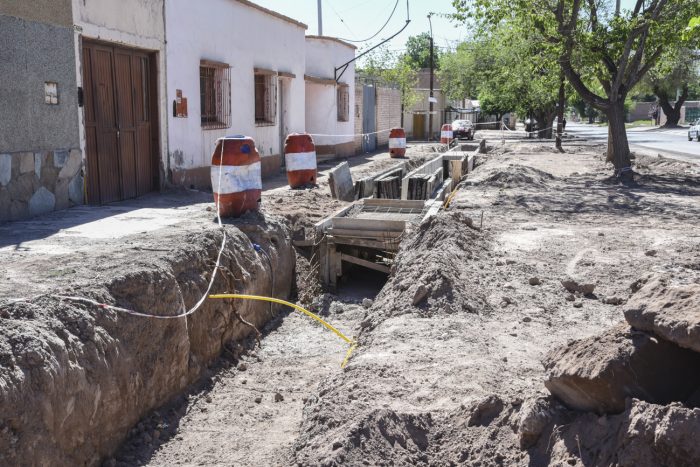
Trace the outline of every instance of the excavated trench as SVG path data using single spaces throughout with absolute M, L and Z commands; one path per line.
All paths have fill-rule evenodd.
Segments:
M 205 300 L 200 309 L 185 318 L 171 319 L 144 318 L 49 294 L 29 300 L 2 305 L 0 312 L 0 465 L 96 465 L 114 453 L 142 417 L 180 397 L 189 386 L 207 376 L 209 368 L 222 353 L 236 355 L 236 347 L 271 320 L 279 307 L 253 301 Z M 163 316 L 176 314 L 195 305 L 206 291 L 222 240 L 222 231 L 210 229 L 202 233 L 191 232 L 176 242 L 170 253 L 148 262 L 135 257 L 129 264 L 122 264 L 122 273 L 103 282 L 59 290 L 61 296 L 79 296 L 142 313 Z M 230 292 L 288 297 L 292 287 L 295 256 L 288 227 L 276 220 L 257 215 L 225 226 L 227 238 L 218 275 L 212 287 L 212 293 Z

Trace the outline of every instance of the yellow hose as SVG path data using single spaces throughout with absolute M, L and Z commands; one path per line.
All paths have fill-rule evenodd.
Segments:
M 291 307 L 317 321 L 334 333 L 350 345 L 345 358 L 341 365 L 341 369 L 345 367 L 352 353 L 357 346 L 357 342 L 351 339 L 346 336 L 336 328 L 315 314 L 296 304 L 275 298 L 254 295 L 236 294 L 213 294 L 208 297 L 214 299 L 240 299 L 266 301 L 284 305 Z

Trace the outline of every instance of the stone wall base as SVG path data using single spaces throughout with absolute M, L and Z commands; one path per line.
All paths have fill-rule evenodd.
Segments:
M 26 219 L 39 215 L 84 203 L 83 174 L 83 164 L 81 151 L 76 149 L 33 152 L 21 152 L 0 154 L 0 222 Z

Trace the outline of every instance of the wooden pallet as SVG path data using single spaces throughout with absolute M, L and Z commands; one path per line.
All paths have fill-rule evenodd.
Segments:
M 433 203 L 417 200 L 376 199 L 370 198 L 357 201 L 316 224 L 319 264 L 319 268 L 322 282 L 333 290 L 337 285 L 338 278 L 343 275 L 343 263 L 348 263 L 387 273 L 389 272 L 389 265 L 361 257 L 361 253 L 367 256 L 384 257 L 397 252 L 403 234 L 412 225 L 421 221 Z

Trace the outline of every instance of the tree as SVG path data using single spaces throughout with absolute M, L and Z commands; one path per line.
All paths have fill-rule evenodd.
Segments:
M 405 57 L 411 67 L 415 69 L 430 68 L 430 34 L 425 32 L 415 36 L 411 36 L 407 39 Z M 440 69 L 440 60 L 441 54 L 438 48 L 434 46 L 434 65 L 435 69 Z
M 452 0 L 457 12 L 456 18 L 466 20 L 470 15 L 482 24 L 497 25 L 512 18 L 529 21 L 540 31 L 546 42 L 558 49 L 560 66 L 568 81 L 580 96 L 594 108 L 605 114 L 609 123 L 609 157 L 612 161 L 617 175 L 625 179 L 631 179 L 629 146 L 625 125 L 625 102 L 629 93 L 658 61 L 664 51 L 688 40 L 683 32 L 693 16 L 700 13 L 700 3 L 696 0 L 636 0 L 633 9 L 616 13 L 610 0 L 474 0 L 473 4 L 465 0 Z M 595 82 L 602 87 L 603 92 L 595 92 Z
M 442 89 L 452 98 L 460 98 L 478 96 L 483 113 L 495 115 L 500 119 L 507 112 L 515 111 L 521 115 L 534 116 L 540 124 L 540 137 L 551 137 L 554 118 L 558 105 L 561 80 L 558 66 L 556 50 L 546 44 L 542 47 L 543 39 L 539 32 L 524 21 L 512 21 L 476 33 L 474 38 L 461 44 L 452 52 L 442 55 L 440 75 Z
M 463 42 L 458 45 L 454 51 L 445 53 L 441 56 L 441 67 L 438 73 L 440 80 L 442 90 L 449 99 L 456 100 L 467 98 L 476 98 L 478 91 L 478 84 L 480 80 L 480 73 L 484 66 L 483 60 L 485 59 L 480 52 L 485 49 L 477 42 Z
M 694 51 L 684 48 L 682 49 L 672 49 L 664 54 L 657 65 L 651 69 L 646 78 L 648 85 L 657 97 L 659 105 L 663 110 L 667 118 L 664 127 L 676 127 L 681 118 L 681 108 L 689 96 L 690 84 L 699 80 L 696 61 L 692 59 Z
M 388 84 L 392 84 L 397 86 L 401 92 L 401 124 L 403 127 L 404 109 L 412 107 L 416 103 L 420 97 L 416 90 L 418 83 L 418 75 L 411 62 L 405 54 L 397 54 L 392 52 L 385 46 L 381 46 L 366 55 L 362 63 L 362 66 L 358 68 L 358 74 L 373 78 Z

